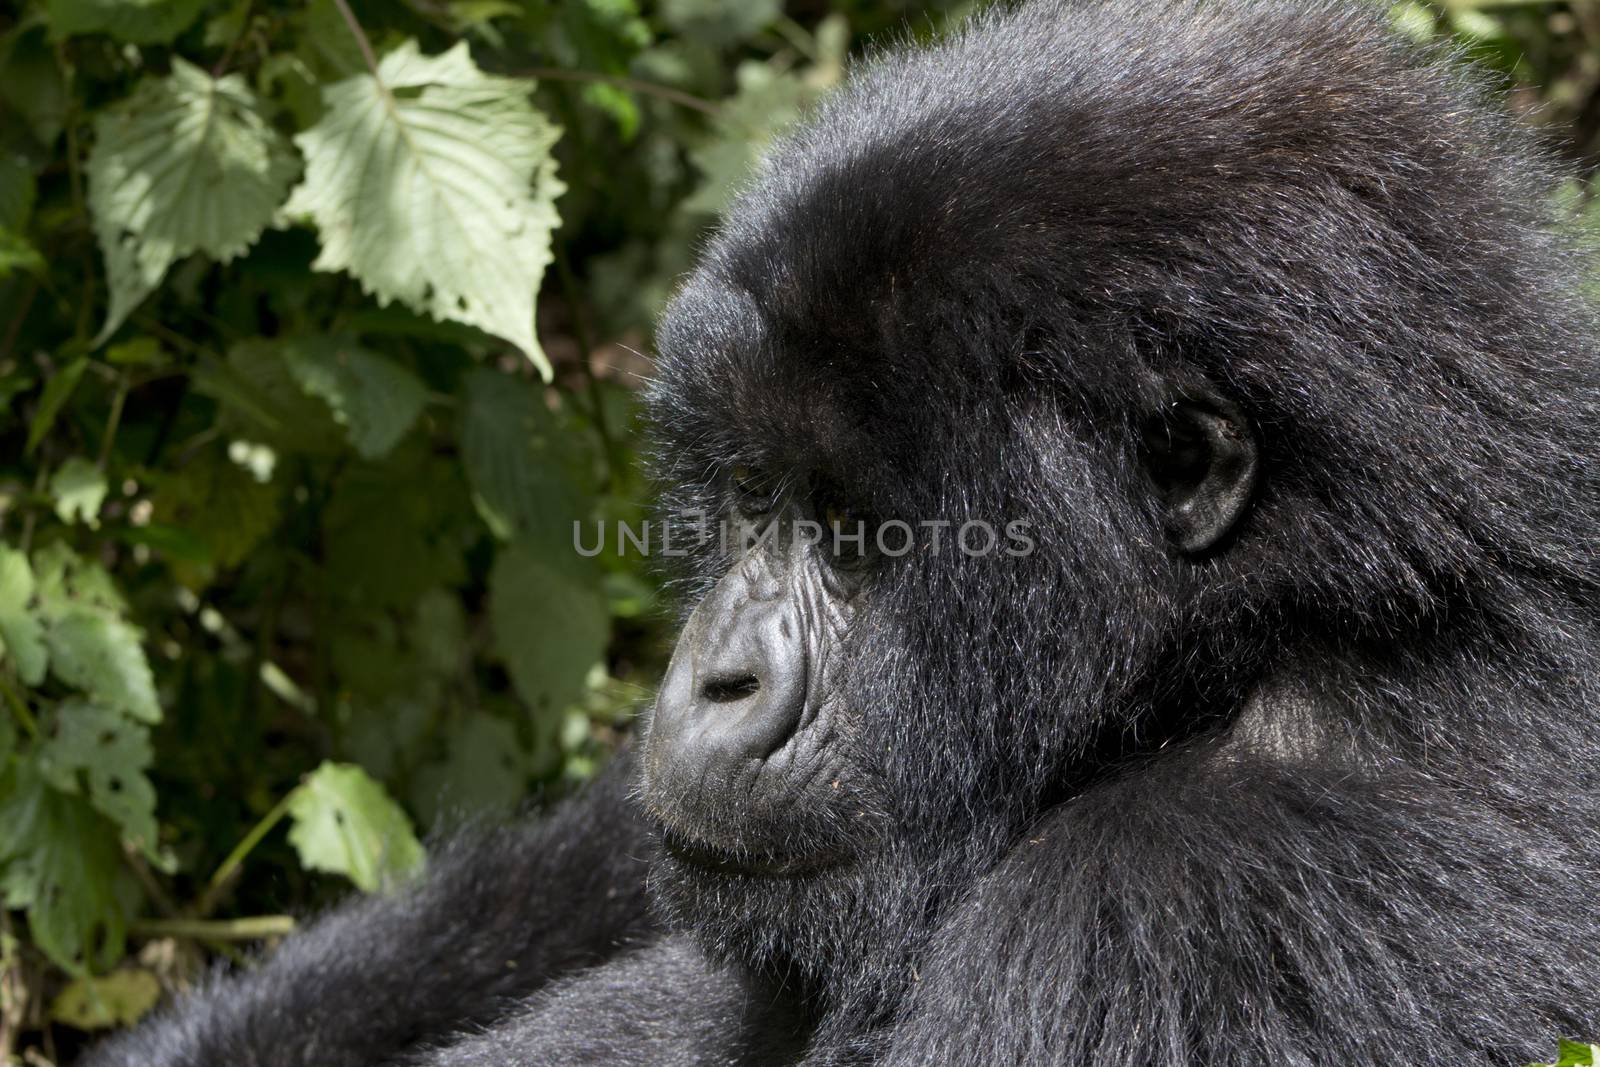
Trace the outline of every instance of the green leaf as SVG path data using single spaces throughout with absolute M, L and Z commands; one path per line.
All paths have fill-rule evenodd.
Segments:
M 127 613 L 127 606 L 110 575 L 99 563 L 83 559 L 60 542 L 54 542 L 34 553 L 33 561 L 40 615 L 48 620 L 54 620 L 77 608 L 90 608 L 120 614 Z
M 154 366 L 167 362 L 167 357 L 159 343 L 152 337 L 140 336 L 121 344 L 110 346 L 104 354 L 108 362 L 118 365 L 143 366 Z
M 588 575 L 560 570 L 528 546 L 514 545 L 497 555 L 490 577 L 490 612 L 496 649 L 506 665 L 519 695 L 535 714 L 555 714 L 582 695 L 589 670 L 604 655 L 610 632 L 609 618 L 597 581 L 587 581 Z
M 290 373 L 306 393 L 326 402 L 334 420 L 346 427 L 352 447 L 365 459 L 377 459 L 387 454 L 411 427 L 422 410 L 428 392 L 422 382 L 408 370 L 353 343 L 325 337 L 313 337 L 286 343 L 282 352 Z
M 46 9 L 52 29 L 57 36 L 97 33 L 105 33 L 135 44 L 166 43 L 189 25 L 205 5 L 205 0 L 47 0 Z
M 276 528 L 280 513 L 280 490 L 275 484 L 260 482 L 249 472 L 228 458 L 219 447 L 204 451 L 180 470 L 160 476 L 153 499 L 153 517 L 161 524 L 180 529 L 207 547 L 212 564 L 229 569 L 244 561 L 255 547 Z
M 324 762 L 294 792 L 287 807 L 293 824 L 288 837 L 306 868 L 344 875 L 368 893 L 397 884 L 420 870 L 424 863 L 424 851 L 415 836 L 409 819 L 378 783 L 357 766 Z
M 553 202 L 565 187 L 557 178 L 551 149 L 560 131 L 528 103 L 529 83 L 482 73 L 473 64 L 464 41 L 440 56 L 426 57 L 409 40 L 383 58 L 376 77 L 362 73 L 325 89 L 326 116 L 314 127 L 296 138 L 307 160 L 305 177 L 284 209 L 285 216 L 309 218 L 320 230 L 322 247 L 315 269 L 349 272 L 384 304 L 394 299 L 437 319 L 467 323 L 519 346 L 548 378 L 551 371 L 534 331 L 534 304 L 545 267 L 551 260 L 551 233 L 560 221 Z
M 37 273 L 44 271 L 44 261 L 37 251 L 22 237 L 4 227 L 0 227 L 0 280 L 17 271 Z
M 530 535 L 544 544 L 569 546 L 571 525 L 582 518 L 581 497 L 571 471 L 576 461 L 569 443 L 544 402 L 543 390 L 531 384 L 482 368 L 468 377 L 460 431 L 463 459 L 479 513 L 494 534 L 504 540 Z
M 687 38 L 721 46 L 732 44 L 748 39 L 778 19 L 782 13 L 782 0 L 661 0 L 660 17 L 667 26 Z
M 410 793 L 424 817 L 446 811 L 456 813 L 509 812 L 525 792 L 529 771 L 528 759 L 511 723 L 477 711 L 456 723 L 448 734 L 445 758 L 419 768 Z
M 55 791 L 29 761 L 20 761 L 0 772 L 0 898 L 8 908 L 26 909 L 32 940 L 57 963 L 75 974 L 87 966 L 102 968 L 114 964 L 123 952 L 126 916 L 118 897 L 122 856 L 116 833 L 83 799 Z
M 24 123 L 41 146 L 47 149 L 54 145 L 63 128 L 71 98 L 66 79 L 43 26 L 29 26 L 25 23 L 9 37 L 10 50 L 0 68 L 0 98 L 14 115 Z
M 162 992 L 160 982 L 154 973 L 140 968 L 124 968 L 103 976 L 86 976 L 75 979 L 59 993 L 49 1007 L 48 1016 L 51 1020 L 86 1031 L 133 1025 L 159 1003 Z
M 72 457 L 65 461 L 52 476 L 49 483 L 49 490 L 55 501 L 56 515 L 65 523 L 82 522 L 92 528 L 99 528 L 98 514 L 109 489 L 103 472 L 92 462 L 81 457 Z
M 30 427 L 25 450 L 29 455 L 52 427 L 61 410 L 76 388 L 88 365 L 88 358 L 80 357 L 59 370 L 47 381 Z
M 83 691 L 98 703 L 152 724 L 162 718 L 151 672 L 135 628 L 121 619 L 93 609 L 77 608 L 52 621 L 46 632 L 52 670 L 61 680 Z
M 469 539 L 477 533 L 457 464 L 429 454 L 414 437 L 379 463 L 358 463 L 346 470 L 324 512 L 327 580 L 346 600 L 361 604 L 409 608 L 429 587 L 456 585 L 465 578 L 464 555 Z
M 1559 1042 L 1557 1067 L 1600 1067 L 1600 1046 L 1563 1039 Z
M 203 361 L 195 371 L 193 388 L 222 402 L 222 425 L 227 432 L 246 439 L 268 443 L 281 450 L 316 455 L 334 455 L 342 451 L 343 434 L 324 404 L 306 395 L 289 371 L 280 342 L 252 339 L 231 346 L 225 362 Z
M 29 606 L 35 591 L 34 577 L 25 554 L 0 544 L 0 643 L 6 657 L 15 664 L 18 675 L 25 684 L 35 686 L 43 681 L 48 661 L 48 654 L 43 638 L 43 629 Z
M 12 154 L 0 152 L 0 230 L 9 230 L 14 235 L 21 235 L 30 221 L 36 194 L 36 185 L 32 170 L 21 157 Z M 6 66 L 0 65 L 0 76 L 4 71 Z
M 80 700 L 66 700 L 57 707 L 52 720 L 53 731 L 37 753 L 39 769 L 52 786 L 66 793 L 79 793 L 79 773 L 86 777 L 91 805 L 118 825 L 124 838 L 159 863 L 155 789 L 145 774 L 153 758 L 147 729 L 111 709 Z
M 131 96 L 107 109 L 96 122 L 97 141 L 88 159 L 89 203 L 109 276 L 110 304 L 107 319 L 93 344 L 101 344 L 145 297 L 156 288 L 173 262 L 198 250 L 224 262 L 244 252 L 257 239 L 281 203 L 297 168 L 290 148 L 259 113 L 257 101 L 239 74 L 217 79 L 175 55 L 169 78 L 145 77 Z

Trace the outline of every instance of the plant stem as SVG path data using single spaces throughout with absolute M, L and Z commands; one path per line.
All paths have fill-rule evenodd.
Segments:
M 299 786 L 286 793 L 274 807 L 259 820 L 224 860 L 212 876 L 197 907 L 197 912 L 202 916 L 208 915 L 218 902 L 247 856 L 286 815 L 293 799 L 299 791 Z
M 370 42 L 355 15 L 346 0 L 332 0 L 356 40 L 365 62 L 373 76 L 377 79 L 382 89 L 384 84 L 378 77 L 378 63 Z M 387 96 L 387 88 L 383 89 Z
M 269 915 L 220 920 L 188 919 L 180 918 L 135 920 L 129 924 L 129 934 L 144 938 L 172 937 L 206 941 L 251 941 L 290 934 L 296 926 L 294 918 L 288 915 Z
M 37 722 L 22 696 L 14 687 L 8 678 L 0 676 L 0 690 L 18 722 L 31 739 L 37 740 L 39 736 L 39 728 Z
M 630 91 L 659 98 L 714 117 L 721 115 L 721 108 L 715 103 L 685 91 L 633 78 L 601 72 L 558 68 L 540 67 L 517 71 L 511 76 L 539 80 L 606 83 Z
M 615 483 L 616 449 L 607 423 L 600 387 L 591 362 L 594 349 L 594 337 L 589 329 L 576 282 L 563 246 L 555 242 L 555 263 L 563 292 L 572 320 L 572 325 L 580 350 L 580 364 L 585 377 L 594 425 L 605 457 L 606 488 Z
M 118 382 L 109 413 L 97 462 L 97 467 L 102 473 L 106 471 L 129 390 L 129 379 L 126 371 L 118 374 Z

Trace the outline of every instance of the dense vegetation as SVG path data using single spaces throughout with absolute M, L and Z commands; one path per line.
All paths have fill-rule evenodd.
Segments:
M 68 1063 L 86 1031 L 129 1022 L 210 955 L 280 932 L 347 882 L 375 891 L 426 863 L 421 831 L 553 794 L 590 773 L 662 666 L 667 626 L 647 562 L 616 544 L 592 560 L 572 550 L 572 520 L 640 520 L 649 499 L 636 456 L 634 387 L 649 367 L 650 319 L 762 144 L 840 79 L 848 53 L 885 34 L 932 35 L 968 6 L 838 0 L 304 0 L 33 0 L 0 8 L 0 1062 Z M 1534 121 L 1552 124 L 1580 162 L 1600 153 L 1600 1 L 1400 8 L 1394 16 L 1411 34 L 1453 34 L 1497 71 Z

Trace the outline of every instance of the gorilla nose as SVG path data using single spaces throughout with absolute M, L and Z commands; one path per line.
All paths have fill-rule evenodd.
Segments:
M 674 771 L 704 776 L 766 758 L 786 741 L 800 722 L 806 701 L 807 656 L 802 625 L 791 596 L 769 583 L 753 582 L 737 571 L 726 577 L 690 618 L 659 692 L 649 744 L 652 755 Z

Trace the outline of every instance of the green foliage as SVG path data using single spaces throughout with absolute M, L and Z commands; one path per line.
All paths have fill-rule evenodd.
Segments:
M 395 884 L 419 872 L 425 859 L 408 818 L 380 786 L 359 767 L 325 762 L 291 795 L 286 808 L 293 823 L 288 836 L 305 867 L 344 875 L 363 890 L 372 891 Z
M 1529 1064 L 1529 1067 L 1595 1067 L 1600 1064 L 1600 1045 L 1580 1043 L 1562 1038 L 1559 1043 L 1556 1060 L 1552 1063 Z
M 373 4 L 343 0 L 25 0 L 0 12 L 0 987 L 27 994 L 22 1029 L 0 1005 L 0 1064 L 23 1053 L 69 1062 L 77 1031 L 128 1024 L 232 938 L 276 932 L 350 885 L 379 891 L 423 866 L 418 829 L 562 792 L 602 761 L 666 661 L 668 624 L 653 572 L 636 556 L 580 557 L 573 524 L 644 520 L 648 494 L 636 455 L 636 385 L 648 372 L 648 325 L 758 151 L 838 81 L 855 32 L 891 27 L 894 9 L 848 2 L 793 19 L 778 0 L 477 0 L 444 4 Z

